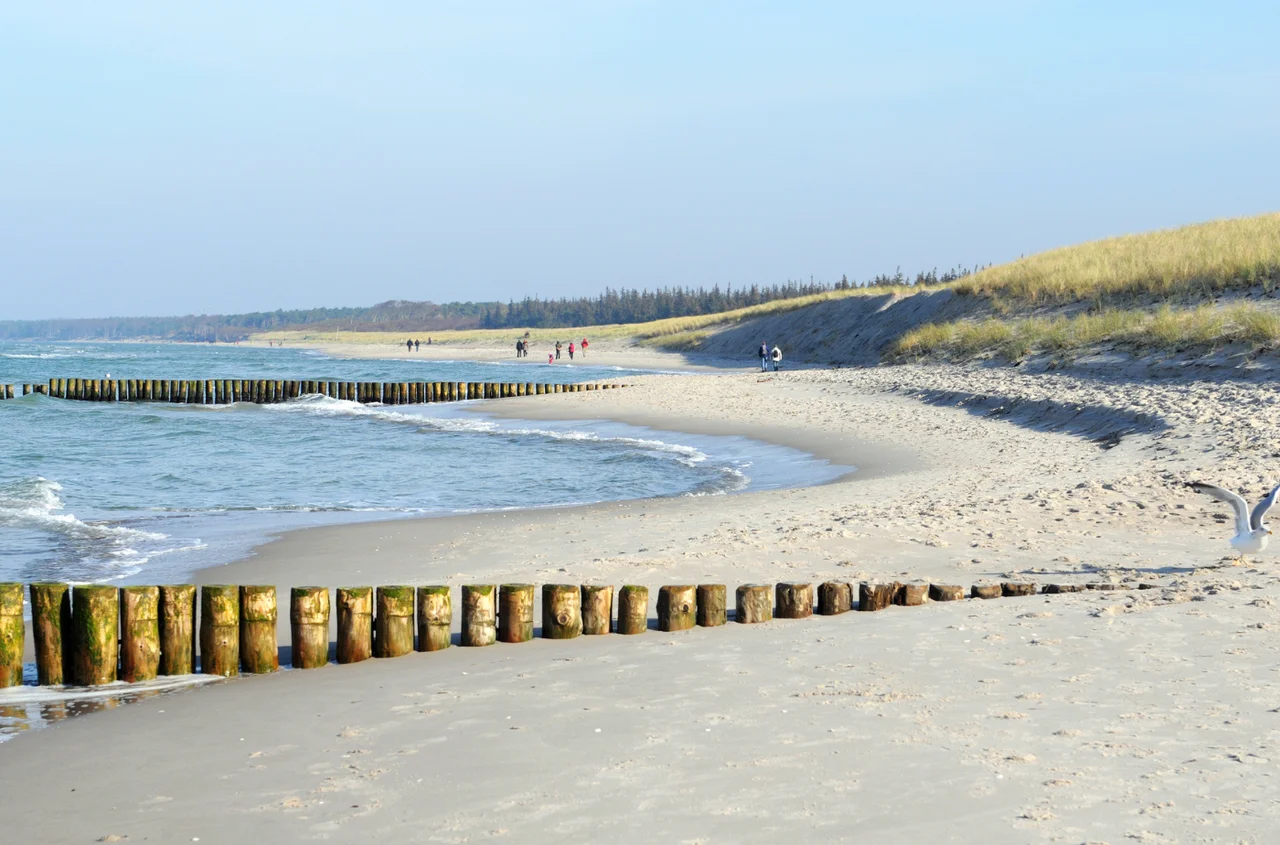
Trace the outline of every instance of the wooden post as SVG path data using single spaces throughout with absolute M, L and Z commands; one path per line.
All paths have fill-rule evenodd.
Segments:
M 488 646 L 496 641 L 495 585 L 463 585 L 461 593 L 462 607 L 461 634 L 460 645 L 470 647 Z
M 727 589 L 725 584 L 702 584 L 697 586 L 696 599 L 697 610 L 696 619 L 697 625 L 703 627 L 716 627 L 726 624 Z
M 23 615 L 23 591 L 21 583 L 2 583 L 0 587 L 0 688 L 23 685 L 24 656 L 25 627 Z
M 202 673 L 231 677 L 239 672 L 239 644 L 240 602 L 238 588 L 230 585 L 203 585 L 200 591 L 200 668 Z
M 71 628 L 70 592 L 66 583 L 31 583 L 30 590 L 34 646 L 37 666 L 37 683 L 42 686 L 63 684 L 66 676 L 66 660 L 70 652 L 64 645 L 64 636 L 69 636 Z
M 695 627 L 696 618 L 696 585 L 664 585 L 660 587 L 657 602 L 657 615 L 659 630 L 666 632 L 685 630 Z
M 964 597 L 964 588 L 959 585 L 951 585 L 931 584 L 929 588 L 929 599 L 932 601 L 951 601 L 962 600 Z
M 736 621 L 740 623 L 757 623 L 770 621 L 773 617 L 772 592 L 769 584 L 748 584 L 737 587 L 736 592 Z
M 505 643 L 521 643 L 529 641 L 533 638 L 535 589 L 533 584 L 502 584 L 499 589 L 498 628 L 498 639 Z
M 240 587 L 241 622 L 240 627 L 240 654 L 241 670 L 247 674 L 263 674 L 278 670 L 278 650 L 277 631 L 278 609 L 276 587 L 264 585 L 246 585 Z
M 542 605 L 542 637 L 550 639 L 568 639 L 578 637 L 582 631 L 581 604 L 581 591 L 579 585 L 547 584 L 543 586 Z
M 809 583 L 789 582 L 784 582 L 776 584 L 776 618 L 798 619 L 810 617 L 813 613 L 814 601 L 814 594 L 813 585 Z
M 618 613 L 616 630 L 618 634 L 634 635 L 644 633 L 647 629 L 648 587 L 636 585 L 623 585 L 620 590 L 618 596 Z
M 418 601 L 418 632 L 417 651 L 424 652 L 442 650 L 451 646 L 451 628 L 452 620 L 451 591 L 448 585 L 431 585 L 419 587 L 417 591 Z
M 196 589 L 194 585 L 167 585 L 159 587 L 160 645 L 160 656 L 159 673 L 166 676 L 194 674 L 196 670 L 196 642 L 195 637 L 196 603 Z
M 837 615 L 850 611 L 852 607 L 852 589 L 850 583 L 829 581 L 820 585 L 818 591 L 818 614 L 823 615 Z
M 613 585 L 583 585 L 581 589 L 581 601 L 582 633 L 586 635 L 604 635 L 610 633 L 612 625 L 613 597 Z
M 72 606 L 72 650 L 71 667 L 72 683 L 83 686 L 107 684 L 116 680 L 118 656 L 118 593 L 116 588 L 103 585 L 81 585 L 73 587 Z
M 1000 584 L 988 584 L 986 585 L 973 585 L 971 589 L 971 597 L 979 599 L 992 599 L 1001 597 L 1004 593 Z
M 120 679 L 129 683 L 151 680 L 157 677 L 160 657 L 159 588 L 154 586 L 127 586 L 120 589 Z
M 415 591 L 412 586 L 379 586 L 376 592 L 376 605 L 374 651 L 375 658 L 391 658 L 405 655 L 414 651 Z
M 897 582 L 873 585 L 864 582 L 860 584 L 858 610 L 870 612 L 882 610 L 890 606 L 899 592 L 902 585 Z
M 344 664 L 359 662 L 370 658 L 372 654 L 373 628 L 373 591 L 371 587 L 337 588 L 336 597 L 338 608 L 337 639 L 337 663 Z
M 526 383 L 524 386 L 524 395 L 529 396 L 534 395 L 534 383 Z
M 925 604 L 929 585 L 921 583 L 909 583 L 903 585 L 894 597 L 893 604 L 901 606 L 919 606 Z
M 1043 589 L 1043 593 L 1051 594 L 1082 592 L 1086 589 L 1084 585 L 1076 584 L 1047 584 Z M 960 596 L 963 597 L 963 591 Z
M 1035 595 L 1037 592 L 1037 585 L 1034 583 L 1020 582 L 1005 582 L 1001 585 L 1003 597 L 1017 597 Z
M 296 669 L 312 669 L 324 667 L 328 661 L 330 606 L 329 592 L 326 587 L 291 587 L 290 596 L 291 649 L 291 666 Z

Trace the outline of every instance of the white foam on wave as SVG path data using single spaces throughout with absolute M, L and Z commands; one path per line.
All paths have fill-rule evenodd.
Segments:
M 166 539 L 167 535 L 118 525 L 84 522 L 71 513 L 61 513 L 65 505 L 59 494 L 63 489 L 58 482 L 35 476 L 0 485 L 0 525 L 46 531 L 79 540 L 95 541 L 158 540 Z

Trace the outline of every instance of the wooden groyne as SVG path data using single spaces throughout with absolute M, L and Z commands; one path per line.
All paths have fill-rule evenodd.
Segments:
M 278 669 L 277 594 L 275 586 L 181 585 L 125 587 L 36 583 L 29 585 L 38 684 L 90 686 L 196 673 L 228 676 L 271 673 Z M 961 585 L 914 583 L 828 582 L 816 586 L 810 583 L 747 584 L 736 587 L 734 622 L 745 624 L 843 614 L 852 610 L 871 612 L 893 607 L 1098 590 L 1130 589 L 1132 585 L 1108 583 L 1077 585 L 1010 582 L 975 585 L 967 591 Z M 337 588 L 332 605 L 337 607 L 335 658 L 338 665 L 442 649 L 452 646 L 453 590 L 448 585 L 396 586 Z M 649 588 L 640 585 L 608 586 L 545 583 L 542 588 L 542 639 L 572 639 L 581 635 L 642 634 L 649 630 Z M 461 647 L 527 643 L 534 638 L 534 584 L 478 584 L 461 586 Z M 314 669 L 329 665 L 330 589 L 306 585 L 289 590 L 290 656 L 293 669 Z M 657 630 L 668 632 L 725 626 L 727 587 L 723 584 L 664 585 L 657 591 Z M 25 632 L 22 583 L 0 583 L 0 688 L 24 683 L 23 647 Z
M 0 384 L 0 399 L 13 399 L 35 393 L 60 399 L 97 402 L 159 402 L 183 404 L 223 405 L 237 403 L 274 404 L 311 395 L 368 404 L 401 405 L 559 394 L 622 388 L 625 384 L 593 382 L 568 383 L 442 382 L 361 382 L 313 380 L 211 379 L 204 380 L 51 378 L 47 384 Z

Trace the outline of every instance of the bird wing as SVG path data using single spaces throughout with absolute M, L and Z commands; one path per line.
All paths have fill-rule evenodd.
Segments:
M 1263 519 L 1267 511 L 1273 506 L 1280 491 L 1280 485 L 1278 485 L 1270 491 L 1271 492 L 1255 506 L 1250 516 L 1250 527 L 1255 530 L 1263 527 Z
M 1242 497 L 1235 493 L 1216 486 L 1198 482 L 1192 482 L 1188 486 L 1200 493 L 1208 494 L 1213 498 L 1231 505 L 1236 516 L 1236 529 L 1238 534 L 1247 534 L 1250 530 L 1250 520 L 1248 504 Z

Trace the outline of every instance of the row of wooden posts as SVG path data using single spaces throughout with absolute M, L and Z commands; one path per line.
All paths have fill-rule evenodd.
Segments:
M 611 383 L 591 383 L 405 382 L 349 382 L 345 381 L 212 379 L 204 380 L 106 379 L 53 378 L 46 384 L 0 385 L 0 399 L 12 399 L 22 395 L 41 394 L 62 399 L 107 402 L 164 402 L 188 404 L 227 404 L 238 402 L 269 404 L 314 395 L 364 403 L 416 404 L 577 392 L 619 388 L 627 385 Z
M 278 669 L 276 587 L 265 586 L 184 585 L 124 587 L 33 582 L 29 588 L 38 684 L 70 684 L 86 686 L 200 672 L 225 676 L 267 673 Z M 453 618 L 452 589 L 447 586 L 338 587 L 336 660 L 342 664 L 449 648 Z M 542 637 L 554 639 L 574 638 L 582 634 L 641 634 L 648 629 L 649 590 L 646 586 L 624 585 L 615 594 L 613 586 L 549 584 L 542 586 Z M 533 638 L 535 586 L 531 584 L 461 586 L 461 646 L 527 642 Z M 827 615 L 964 599 L 962 586 L 918 583 L 859 584 L 856 605 L 852 583 L 830 581 L 816 586 L 816 613 Z M 293 668 L 310 669 L 329 663 L 330 591 L 323 587 L 293 587 L 290 592 L 291 660 Z M 724 584 L 662 585 L 657 596 L 657 622 L 663 632 L 726 624 L 727 589 Z M 780 583 L 737 586 L 735 621 L 742 624 L 808 617 L 815 612 L 815 586 L 809 583 Z M 22 584 L 0 584 L 0 688 L 23 683 L 24 620 Z M 1035 583 L 975 584 L 968 593 L 973 598 L 1035 595 Z M 1079 585 L 1047 585 L 1044 593 L 1075 592 L 1086 588 Z M 1092 590 L 1115 585 L 1089 585 Z

